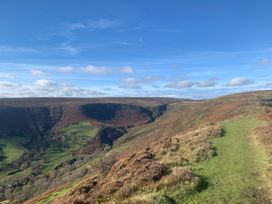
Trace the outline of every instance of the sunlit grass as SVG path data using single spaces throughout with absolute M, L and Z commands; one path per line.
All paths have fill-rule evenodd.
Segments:
M 59 164 L 63 161 L 67 160 L 72 158 L 72 151 L 73 151 L 77 150 L 85 145 L 87 141 L 94 137 L 97 133 L 99 129 L 91 125 L 90 123 L 86 122 L 82 122 L 80 123 L 74 124 L 64 128 L 60 130 L 58 134 L 61 135 L 62 139 L 61 138 L 61 143 L 57 143 L 53 145 L 48 149 L 43 157 L 44 161 L 43 173 L 45 174 L 47 173 L 53 168 Z M 59 147 L 58 144 L 62 144 Z
M 6 158 L 1 162 L 0 163 L 4 162 L 5 163 L 11 163 L 16 160 L 20 158 L 22 155 L 24 151 L 23 147 L 22 146 L 23 143 L 26 142 L 26 138 L 22 137 L 11 137 L 7 138 L 0 138 L 0 145 L 3 151 L 3 156 Z
M 217 156 L 210 160 L 206 160 L 198 165 L 194 166 L 194 171 L 204 179 L 207 183 L 207 189 L 202 189 L 201 193 L 197 193 L 187 199 L 186 198 L 187 203 L 222 203 L 226 202 L 237 203 L 248 203 L 250 198 L 251 191 L 257 188 L 261 185 L 261 178 L 260 174 L 265 165 L 265 153 L 260 149 L 256 149 L 251 143 L 251 131 L 255 129 L 260 123 L 252 117 L 245 117 L 237 120 L 229 120 L 222 123 L 226 133 L 223 138 L 219 138 L 214 141 L 217 151 Z

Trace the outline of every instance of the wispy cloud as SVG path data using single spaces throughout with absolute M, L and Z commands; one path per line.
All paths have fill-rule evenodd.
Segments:
M 120 69 L 122 73 L 131 74 L 133 74 L 135 71 L 133 67 L 129 66 L 125 66 Z
M 151 82 L 162 80 L 162 77 L 158 76 L 146 76 L 143 81 L 148 83 Z
M 128 32 L 132 31 L 145 29 L 147 27 L 144 25 L 137 25 L 133 26 L 129 26 L 122 28 L 118 29 L 117 32 Z
M 84 22 L 70 23 L 63 23 L 61 28 L 65 29 L 61 31 L 60 34 L 66 34 L 64 35 L 70 34 L 75 31 L 82 30 L 88 30 L 86 29 L 93 30 L 103 30 L 119 26 L 122 24 L 119 21 L 105 18 L 100 18 L 96 19 L 91 19 Z
M 0 52 L 15 52 L 30 53 L 38 53 L 38 50 L 32 48 L 26 47 L 17 47 L 2 45 L 0 45 Z
M 66 52 L 71 55 L 75 55 L 81 52 L 81 49 L 75 47 L 69 44 L 63 43 L 65 44 L 63 44 L 60 46 L 54 49 L 59 50 L 61 50 Z
M 59 72 L 64 73 L 70 73 L 74 71 L 74 68 L 71 66 L 65 66 L 63 67 L 59 67 L 58 70 Z
M 92 29 L 96 29 L 100 30 L 107 29 L 121 25 L 120 24 L 120 22 L 116 20 L 108 19 L 104 18 L 100 18 L 100 19 L 93 20 L 89 20 L 86 25 L 88 27 L 86 28 Z
M 65 27 L 67 31 L 71 32 L 72 31 L 83 29 L 85 29 L 88 27 L 84 24 L 82 23 L 72 23 L 68 24 L 64 24 L 64 28 Z
M 258 65 L 263 66 L 271 65 L 272 64 L 272 60 L 268 58 L 263 58 L 258 61 Z
M 142 45 L 142 43 L 140 42 L 135 42 L 121 41 L 115 41 L 114 44 L 123 46 L 127 46 L 138 47 Z
M 127 77 L 129 78 L 124 78 L 122 81 L 121 85 L 119 86 L 120 88 L 129 89 L 142 89 L 141 84 L 140 86 L 140 81 L 137 79 L 133 77 Z
M 34 76 L 42 76 L 47 74 L 45 71 L 37 69 L 34 69 L 30 70 L 31 75 Z
M 13 79 L 17 78 L 16 77 L 16 75 L 12 73 L 2 72 L 0 72 L 0 78 Z

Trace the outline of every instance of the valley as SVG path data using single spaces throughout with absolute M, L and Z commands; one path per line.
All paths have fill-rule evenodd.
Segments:
M 17 99 L 10 102 L 6 98 L 0 101 L 1 116 L 0 123 L 1 164 L 0 175 L 0 198 L 3 203 L 52 204 L 85 203 L 229 203 L 271 203 L 271 137 L 270 130 L 272 110 L 269 101 L 272 96 L 271 91 L 262 91 L 230 95 L 209 100 L 196 101 L 180 99 L 160 98 L 116 98 L 94 99 Z

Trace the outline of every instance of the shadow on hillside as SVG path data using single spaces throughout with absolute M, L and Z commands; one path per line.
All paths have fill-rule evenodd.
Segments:
M 260 103 L 261 103 L 262 106 L 267 106 L 271 107 L 272 105 L 272 99 L 262 99 Z
M 199 193 L 207 189 L 209 185 L 209 182 L 207 177 L 201 175 L 197 175 L 200 179 L 200 181 L 196 189 L 197 192 Z

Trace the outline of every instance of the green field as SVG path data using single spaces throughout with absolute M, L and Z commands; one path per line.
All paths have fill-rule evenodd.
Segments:
M 22 144 L 26 142 L 26 138 L 22 137 L 12 137 L 8 138 L 0 138 L 0 146 L 2 150 L 3 154 L 3 155 L 5 158 L 0 163 L 11 163 L 20 158 L 22 155 L 24 151 Z
M 23 155 L 24 151 L 24 149 L 22 145 L 27 142 L 27 139 L 23 137 L 11 137 L 7 138 L 0 138 L 0 144 L 2 160 L 0 162 L 0 168 L 6 169 L 2 171 L 0 171 L 0 180 L 7 179 L 11 177 L 15 177 L 14 175 L 12 176 L 8 176 L 8 174 L 14 170 L 10 168 L 9 169 L 7 165 L 17 160 Z
M 93 126 L 88 122 L 79 122 L 81 123 L 74 124 L 69 126 L 62 129 L 58 132 L 58 135 L 60 135 L 62 139 L 55 142 L 45 153 L 43 157 L 44 161 L 43 173 L 45 174 L 47 173 L 53 168 L 59 164 L 63 161 L 64 161 L 71 158 L 72 152 L 77 150 L 81 148 L 85 145 L 87 141 L 94 137 L 97 133 L 99 129 Z

